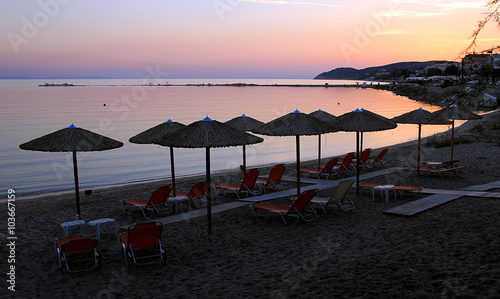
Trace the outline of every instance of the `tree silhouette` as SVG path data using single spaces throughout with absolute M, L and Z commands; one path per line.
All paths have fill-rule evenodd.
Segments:
M 477 26 L 470 38 L 472 38 L 472 40 L 468 47 L 461 54 L 467 54 L 471 52 L 471 51 L 475 52 L 477 45 L 477 39 L 481 32 L 488 23 L 492 22 L 496 23 L 496 26 L 500 28 L 500 0 L 491 0 L 487 2 L 486 6 L 489 10 L 493 10 L 486 14 L 485 18 L 479 21 Z M 491 48 L 479 51 L 480 53 L 484 53 L 496 51 L 500 50 L 500 44 Z

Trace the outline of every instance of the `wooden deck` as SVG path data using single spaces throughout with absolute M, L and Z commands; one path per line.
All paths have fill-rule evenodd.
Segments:
M 398 206 L 384 211 L 384 213 L 405 216 L 412 216 L 432 208 L 459 198 L 465 196 L 486 198 L 484 197 L 493 198 L 500 198 L 500 192 L 486 192 L 488 190 L 500 188 L 500 181 L 497 181 L 486 184 L 467 187 L 460 190 L 453 190 L 435 189 L 425 188 L 420 192 L 425 193 L 431 193 L 433 195 Z

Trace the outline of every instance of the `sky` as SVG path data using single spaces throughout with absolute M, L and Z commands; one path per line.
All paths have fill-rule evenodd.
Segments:
M 142 78 L 149 76 L 167 78 L 314 78 L 317 74 L 339 67 L 363 68 L 405 61 L 458 60 L 463 50 L 469 45 L 472 32 L 488 10 L 485 1 L 371 0 L 307 0 L 295 1 L 265 0 L 45 0 L 0 0 L 0 77 L 61 78 L 92 77 L 127 78 Z M 499 29 L 490 23 L 477 40 L 479 50 L 499 44 Z

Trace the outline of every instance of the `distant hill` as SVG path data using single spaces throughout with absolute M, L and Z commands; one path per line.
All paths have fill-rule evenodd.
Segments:
M 391 72 L 395 70 L 405 70 L 403 69 L 412 70 L 419 69 L 434 65 L 436 61 L 428 61 L 426 62 L 402 62 L 390 64 L 382 66 L 363 68 L 365 69 L 359 69 L 344 67 L 337 68 L 327 72 L 324 72 L 316 76 L 314 79 L 359 79 L 361 80 L 376 76 L 374 75 L 384 71 Z

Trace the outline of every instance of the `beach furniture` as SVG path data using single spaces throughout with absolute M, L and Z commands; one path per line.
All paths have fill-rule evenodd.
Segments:
M 341 173 L 352 173 L 350 172 L 354 170 L 350 170 L 351 166 L 351 163 L 354 157 L 354 153 L 353 152 L 346 154 L 346 155 L 340 163 L 338 162 L 336 166 L 332 169 L 332 171 L 334 175 L 338 175 Z
M 315 197 L 311 200 L 311 204 L 315 205 L 319 205 L 325 213 L 327 213 L 326 208 L 333 205 L 337 206 L 337 210 L 340 209 L 344 211 L 347 211 L 355 209 L 355 204 L 350 199 L 347 194 L 354 182 L 354 180 L 344 180 L 339 183 L 330 197 Z
M 306 173 L 306 177 L 310 174 L 314 174 L 319 179 L 323 177 L 327 180 L 332 173 L 333 168 L 337 165 L 338 161 L 338 158 L 332 158 L 326 165 L 320 169 L 300 169 L 301 174 L 302 173 Z
M 259 187 L 261 187 L 263 191 L 270 187 L 275 189 L 278 190 L 282 190 L 286 189 L 288 185 L 287 182 L 282 179 L 283 174 L 285 169 L 285 165 L 283 164 L 276 164 L 271 170 L 267 179 L 257 179 L 256 183 L 257 183 Z
M 64 235 L 65 237 L 69 236 L 69 229 L 74 228 L 80 228 L 82 234 L 87 234 L 88 232 L 87 225 L 86 221 L 82 220 L 73 220 L 75 221 L 70 221 L 62 223 L 61 222 L 61 227 L 63 230 Z
M 305 221 L 311 221 L 317 219 L 317 215 L 315 211 L 310 204 L 311 200 L 317 193 L 318 189 L 312 189 L 302 193 L 293 203 L 291 206 L 289 206 L 273 203 L 268 202 L 262 203 L 258 203 L 251 205 L 255 217 L 257 217 L 257 210 L 267 211 L 266 220 L 271 213 L 276 213 L 280 215 L 285 224 L 288 224 L 284 216 L 290 216 L 297 217 L 296 223 L 301 219 Z M 311 211 L 309 212 L 305 210 L 308 206 Z
M 86 236 L 70 236 L 57 239 L 54 241 L 54 245 L 59 267 L 62 273 L 64 264 L 68 272 L 80 272 L 95 269 L 99 264 L 99 256 L 96 249 L 97 243 L 97 239 Z
M 367 161 L 372 149 L 370 148 L 366 148 L 366 149 L 362 151 L 362 152 L 359 159 L 360 161 L 359 165 L 363 168 L 367 167 Z M 352 167 L 355 168 L 357 164 L 356 161 L 358 160 L 354 159 L 353 159 L 351 163 Z
M 155 190 L 152 194 L 149 200 L 141 199 L 137 198 L 127 199 L 121 201 L 122 207 L 125 213 L 130 214 L 125 207 L 138 208 L 142 211 L 143 214 L 146 219 L 150 219 L 155 212 L 159 214 L 168 214 L 173 212 L 172 208 L 168 202 L 167 199 L 171 191 L 170 185 L 166 185 Z M 147 212 L 150 211 L 150 215 L 148 217 Z
M 377 155 L 375 159 L 368 159 L 366 162 L 367 167 L 372 168 L 378 165 L 383 165 L 387 164 L 387 161 L 383 160 L 383 159 L 385 155 L 388 151 L 388 148 L 385 148 Z
M 162 223 L 158 221 L 148 221 L 150 222 L 145 222 L 133 224 L 128 228 L 127 232 L 120 234 L 120 242 L 126 266 L 129 267 L 129 258 L 137 265 L 141 265 L 157 263 L 164 261 L 164 252 L 161 245 Z
M 463 166 L 459 166 L 448 168 L 420 168 L 420 172 L 422 172 L 427 173 L 427 177 L 430 174 L 439 174 L 440 178 L 444 178 L 443 174 L 450 174 L 450 176 L 461 176 L 465 175 L 463 171 L 463 169 L 468 167 L 468 165 L 461 165 Z
M 259 168 L 255 168 L 248 171 L 245 175 L 243 181 L 241 185 L 229 184 L 230 183 L 220 184 L 216 185 L 216 189 L 224 189 L 224 197 L 227 192 L 234 192 L 239 199 L 241 193 L 245 193 L 247 197 L 249 194 L 256 195 L 262 193 L 259 187 L 255 188 L 256 184 L 257 178 L 259 174 Z
M 406 193 L 418 192 L 422 190 L 423 189 L 422 187 L 408 186 L 396 186 L 398 185 L 394 186 L 395 191 L 397 191 L 398 192 L 400 196 L 402 196 Z M 360 188 L 364 188 L 369 189 L 373 194 L 373 189 L 376 187 L 381 186 L 381 184 L 367 183 L 361 183 L 359 184 Z
M 89 226 L 93 226 L 95 229 L 96 236 L 99 241 L 102 228 L 106 228 L 106 231 L 109 232 L 109 228 L 112 224 L 114 230 L 115 236 L 117 239 L 118 237 L 118 230 L 117 225 L 115 219 L 109 218 L 100 218 L 102 219 L 98 219 L 87 222 Z
M 196 183 L 198 184 L 193 185 L 188 193 L 181 191 L 177 191 L 176 194 L 178 196 L 183 196 L 188 198 L 190 207 L 191 207 L 191 202 L 198 206 L 206 206 L 206 202 L 202 199 L 207 189 L 207 184 L 206 180 L 201 182 Z M 169 198 L 167 200 L 169 201 L 173 198 Z

